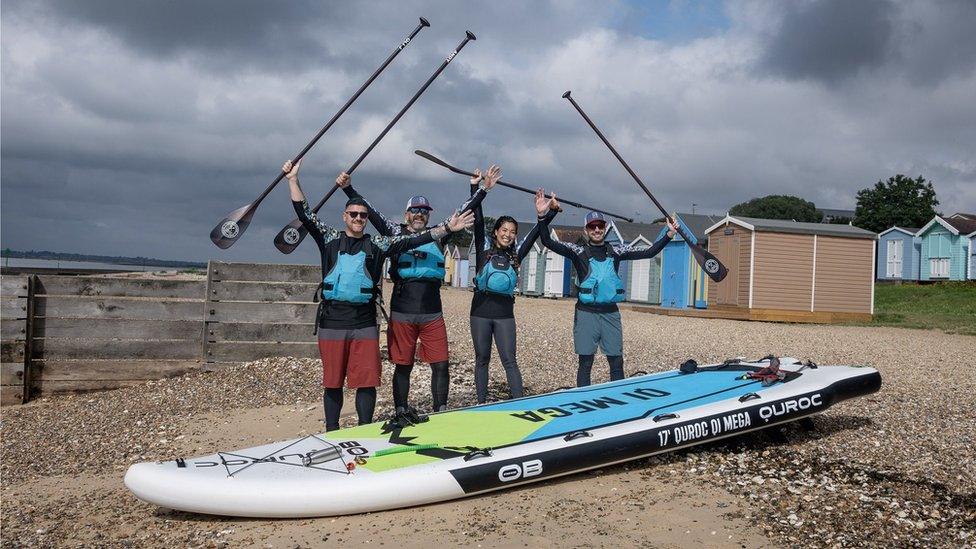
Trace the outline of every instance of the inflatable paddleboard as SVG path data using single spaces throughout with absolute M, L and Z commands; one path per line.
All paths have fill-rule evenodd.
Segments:
M 771 372 L 769 360 L 758 362 L 729 361 L 719 365 L 691 367 L 612 382 L 432 414 L 426 422 L 401 427 L 375 423 L 271 444 L 197 457 L 131 465 L 125 476 L 125 485 L 142 501 L 173 509 L 210 514 L 252 517 L 309 517 L 359 513 L 445 501 L 614 464 L 761 429 L 820 413 L 837 402 L 878 391 L 881 375 L 872 368 L 806 365 L 792 358 L 781 358 L 779 372 Z

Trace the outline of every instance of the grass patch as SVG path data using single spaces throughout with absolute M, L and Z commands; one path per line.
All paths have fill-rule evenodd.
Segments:
M 875 290 L 875 315 L 873 321 L 868 325 L 941 330 L 948 333 L 976 335 L 976 282 L 946 282 L 930 284 L 877 284 Z

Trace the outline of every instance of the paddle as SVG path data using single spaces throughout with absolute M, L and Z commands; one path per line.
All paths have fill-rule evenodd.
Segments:
M 473 173 L 461 169 L 453 166 L 429 153 L 421 150 L 415 150 L 415 154 L 444 167 L 453 172 L 471 177 L 475 177 Z M 560 197 L 558 201 L 578 208 L 596 211 L 629 222 L 633 222 L 633 219 L 589 206 Z M 496 184 L 534 195 L 536 192 L 531 189 L 499 180 Z M 553 195 L 546 195 L 549 199 Z
M 696 261 L 702 268 L 706 274 L 716 282 L 722 281 L 728 274 L 727 268 L 712 254 L 697 244 L 685 233 L 680 224 L 678 224 L 678 232 L 689 246 Z M 561 96 L 570 102 L 637 183 L 664 215 L 668 219 L 672 219 L 671 217 L 650 191 L 602 133 L 571 96 L 571 92 L 567 91 Z
M 360 164 L 431 84 L 443 71 L 469 41 L 476 40 L 476 35 L 466 30 L 466 36 L 411 98 L 367 148 L 345 172 L 351 175 Z M 274 244 L 282 253 L 289 254 L 296 248 L 307 235 L 307 232 L 299 219 L 296 218 L 278 232 L 274 240 Z M 337 191 L 339 186 L 335 185 L 313 209 L 313 213 L 318 212 L 325 203 Z
M 217 224 L 211 232 L 210 237 L 214 244 L 223 249 L 227 249 L 234 244 L 247 228 L 256 210 L 262 201 L 285 176 L 282 171 L 256 200 L 230 213 Z M 423 28 L 430 26 L 429 22 L 424 18 L 420 16 L 420 22 L 407 38 L 403 40 L 384 62 L 322 128 L 294 158 L 292 163 L 297 163 L 315 144 L 378 76 Z

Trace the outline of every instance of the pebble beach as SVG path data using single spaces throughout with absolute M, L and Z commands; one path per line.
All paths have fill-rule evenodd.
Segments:
M 110 391 L 47 397 L 2 411 L 2 536 L 3 547 L 74 546 L 123 547 L 300 547 L 330 544 L 417 547 L 433 543 L 492 546 L 656 546 L 701 545 L 737 547 L 972 546 L 976 541 L 976 337 L 894 328 L 762 323 L 663 316 L 623 310 L 626 372 L 671 370 L 690 357 L 705 365 L 738 356 L 754 358 L 773 353 L 828 364 L 868 365 L 880 370 L 884 384 L 878 393 L 839 404 L 813 419 L 813 429 L 791 424 L 779 438 L 760 432 L 512 490 L 415 509 L 342 517 L 280 521 L 231 519 L 174 512 L 137 501 L 121 484 L 130 463 L 208 453 L 219 447 L 243 447 L 321 431 L 321 366 L 317 360 L 280 357 Z M 575 356 L 572 351 L 572 301 L 519 297 L 516 306 L 519 362 L 528 394 L 544 393 L 575 384 Z M 474 405 L 473 355 L 468 326 L 469 292 L 445 288 L 443 297 L 452 355 L 450 407 Z M 418 364 L 412 378 L 411 402 L 421 410 L 430 410 L 429 368 Z M 386 418 L 392 410 L 389 387 L 393 365 L 385 361 L 376 419 Z M 493 357 L 490 400 L 508 398 L 502 367 Z M 606 361 L 600 356 L 594 366 L 594 383 L 607 380 Z M 355 424 L 350 397 L 343 422 Z

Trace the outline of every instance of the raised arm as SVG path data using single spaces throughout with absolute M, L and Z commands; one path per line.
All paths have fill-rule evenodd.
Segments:
M 381 236 L 373 236 L 372 240 L 383 252 L 385 256 L 392 256 L 442 238 L 448 234 L 468 228 L 474 223 L 474 214 L 470 211 L 463 214 L 454 214 L 448 221 L 429 230 L 415 235 Z
M 396 236 L 401 234 L 402 228 L 400 224 L 389 219 L 376 209 L 356 190 L 352 186 L 350 176 L 343 171 L 336 179 L 336 184 L 341 188 L 348 198 L 361 198 L 366 204 L 369 221 L 377 230 L 382 236 Z
M 677 230 L 677 224 L 672 220 L 668 218 L 668 231 L 664 236 L 653 243 L 649 248 L 643 249 L 636 249 L 629 246 L 617 246 L 615 247 L 619 260 L 636 260 L 652 258 L 658 254 L 671 241 Z
M 542 222 L 540 221 L 535 224 L 519 245 L 517 251 L 517 261 L 520 263 L 529 253 L 533 245 L 540 235 Z M 558 213 L 558 209 L 551 209 L 544 215 L 544 220 L 546 227 L 546 233 L 548 233 L 548 224 Z
M 480 273 L 484 267 L 485 263 L 485 231 L 483 209 L 480 202 L 473 209 L 474 216 L 473 239 L 473 243 L 475 250 L 475 258 L 476 264 L 475 269 L 475 273 Z M 482 177 L 479 169 L 475 169 L 475 177 L 471 178 L 470 195 L 472 198 L 481 190 L 478 185 Z
M 324 224 L 310 209 L 303 191 L 300 186 L 298 175 L 300 168 L 301 160 L 293 165 L 290 160 L 284 163 L 282 169 L 288 179 L 291 199 L 297 215 L 304 227 L 321 248 L 328 242 L 339 237 L 339 232 L 335 229 Z
M 575 244 L 565 243 L 553 239 L 550 233 L 549 224 L 556 215 L 548 213 L 551 211 L 550 206 L 554 204 L 559 208 L 554 194 L 552 198 L 546 198 L 541 189 L 537 191 L 536 200 L 536 209 L 538 217 L 537 227 L 538 231 L 538 236 L 543 245 L 551 250 L 564 257 L 571 259 L 575 263 L 579 261 L 579 256 L 583 249 Z

